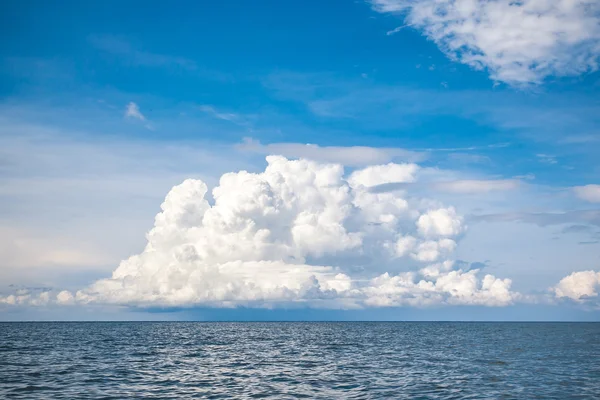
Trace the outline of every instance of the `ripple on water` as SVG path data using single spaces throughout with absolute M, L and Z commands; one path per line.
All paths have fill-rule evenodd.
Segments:
M 0 323 L 0 398 L 30 399 L 121 398 L 293 398 L 353 399 L 372 398 L 423 398 L 440 399 L 463 398 L 542 398 L 547 399 L 600 398 L 600 324 L 534 323 L 357 323 Z

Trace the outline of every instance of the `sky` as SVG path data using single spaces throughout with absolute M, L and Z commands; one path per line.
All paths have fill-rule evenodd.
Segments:
M 429 0 L 200 2 L 112 1 L 104 2 L 9 0 L 0 6 L 0 320 L 600 320 L 600 4 L 594 0 Z

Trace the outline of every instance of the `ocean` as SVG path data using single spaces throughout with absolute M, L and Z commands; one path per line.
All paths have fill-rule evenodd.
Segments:
M 600 323 L 481 323 L 413 322 L 107 322 L 76 323 L 33 322 L 29 323 L 0 323 L 0 399 L 111 399 L 144 398 L 167 399 L 192 398 L 223 399 L 232 398 L 317 399 L 600 399 Z

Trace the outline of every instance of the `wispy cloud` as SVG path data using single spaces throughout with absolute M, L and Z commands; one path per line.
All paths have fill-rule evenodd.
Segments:
M 223 121 L 227 121 L 241 126 L 250 127 L 251 125 L 250 121 L 248 116 L 236 113 L 222 111 L 211 105 L 199 105 L 199 110 L 215 118 Z
M 473 154 L 461 152 L 455 153 L 450 153 L 447 158 L 452 162 L 463 164 L 487 164 L 491 163 L 491 158 L 487 156 L 477 154 Z
M 456 194 L 483 194 L 498 191 L 508 191 L 518 189 L 523 183 L 516 179 L 481 180 L 469 179 L 463 180 L 441 181 L 434 181 L 415 183 L 391 183 L 375 186 L 369 190 L 374 193 L 381 193 L 399 190 L 406 190 L 423 189 L 429 192 L 442 192 Z
M 153 131 L 155 128 L 151 122 L 147 120 L 146 116 L 141 112 L 139 106 L 133 102 L 129 102 L 125 109 L 124 117 L 130 119 L 141 121 L 146 129 Z
M 137 49 L 125 40 L 114 36 L 106 35 L 101 36 L 95 35 L 88 38 L 90 43 L 98 49 L 108 53 L 123 57 L 130 63 L 134 65 L 154 67 L 169 66 L 175 66 L 190 70 L 198 68 L 195 62 L 186 58 L 149 52 Z
M 111 55 L 117 59 L 124 65 L 131 67 L 161 68 L 167 71 L 172 71 L 178 73 L 185 72 L 192 76 L 197 76 L 214 81 L 225 82 L 230 82 L 232 78 L 230 75 L 222 71 L 207 68 L 194 60 L 176 55 L 164 54 L 157 52 L 144 49 L 143 46 L 138 43 L 133 44 L 125 38 L 109 35 L 93 35 L 88 38 L 90 44 L 107 55 Z
M 537 84 L 552 76 L 576 75 L 598 69 L 598 58 L 600 54 L 600 3 L 595 0 L 573 1 L 569 0 L 475 1 L 429 0 L 371 0 L 374 10 L 383 13 L 395 13 L 405 18 L 407 23 L 422 31 L 426 37 L 437 44 L 439 48 L 451 58 L 477 69 L 487 69 L 492 79 L 514 85 Z
M 461 180 L 435 183 L 433 186 L 435 190 L 445 191 L 452 193 L 486 193 L 494 191 L 498 191 L 515 190 L 523 183 L 516 179 L 504 179 L 502 180 Z
M 600 134 L 590 134 L 570 135 L 560 140 L 561 143 L 568 144 L 584 144 L 595 143 L 600 142 Z
M 348 166 L 357 166 L 387 163 L 393 161 L 418 162 L 427 158 L 427 153 L 398 148 L 381 148 L 362 146 L 321 146 L 314 144 L 288 143 L 280 143 L 262 144 L 258 141 L 248 138 L 243 143 L 236 145 L 239 150 L 266 155 L 271 154 L 277 154 L 292 158 L 303 158 L 323 162 L 328 162 L 339 163 Z
M 553 165 L 558 163 L 555 156 L 546 154 L 536 154 L 537 159 L 542 163 L 547 164 Z
M 478 146 L 461 147 L 453 148 L 430 148 L 424 149 L 427 151 L 449 152 L 472 151 L 490 149 L 496 149 L 509 147 L 512 144 L 508 143 L 495 143 L 493 144 Z
M 574 187 L 573 190 L 576 196 L 583 200 L 593 203 L 600 203 L 600 185 L 596 184 L 591 184 L 589 185 Z
M 578 224 L 580 225 L 573 225 L 566 227 L 561 230 L 561 233 L 588 233 L 592 231 L 593 230 L 591 226 Z
M 534 224 L 540 226 L 544 226 L 579 223 L 583 223 L 600 226 L 600 210 L 573 210 L 571 211 L 551 213 L 547 212 L 534 213 L 530 212 L 516 212 L 468 216 L 467 219 L 472 222 L 504 222 L 515 221 Z
M 399 129 L 412 127 L 419 124 L 426 118 L 445 116 L 464 119 L 505 131 L 519 134 L 519 141 L 524 138 L 555 143 L 565 139 L 565 132 L 591 132 L 585 139 L 593 139 L 595 130 L 600 122 L 600 110 L 594 97 L 575 92 L 567 97 L 550 93 L 540 96 L 529 92 L 499 91 L 494 92 L 470 90 L 437 90 L 419 89 L 409 86 L 388 85 L 367 83 L 362 80 L 341 80 L 327 74 L 308 74 L 276 73 L 265 80 L 265 86 L 279 97 L 300 102 L 317 117 L 350 121 L 360 129 Z M 509 143 L 499 142 L 499 147 Z
M 403 29 L 412 25 L 402 25 L 386 32 L 386 35 L 389 36 L 394 35 L 394 34 L 399 32 Z
M 133 102 L 130 102 L 126 107 L 125 113 L 125 117 L 130 118 L 137 119 L 142 121 L 146 121 L 146 117 L 142 114 L 137 104 Z

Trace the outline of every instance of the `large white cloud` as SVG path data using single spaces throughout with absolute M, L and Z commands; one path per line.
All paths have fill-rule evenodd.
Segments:
M 435 43 L 451 58 L 478 69 L 486 68 L 493 79 L 511 84 L 522 84 L 539 83 L 549 76 L 567 76 L 598 70 L 598 58 L 600 54 L 600 3 L 596 0 L 523 0 L 518 1 L 500 0 L 372 0 L 373 8 L 380 12 L 389 12 L 404 15 L 408 25 L 423 31 L 424 35 Z
M 590 270 L 584 271 L 574 272 L 564 278 L 552 289 L 557 297 L 562 298 L 569 298 L 579 302 L 591 297 L 597 297 L 600 286 L 600 272 Z
M 149 233 L 144 251 L 121 262 L 110 278 L 101 280 L 74 294 L 63 290 L 53 299 L 58 304 L 101 303 L 146 306 L 204 306 L 227 307 L 242 305 L 257 307 L 272 307 L 296 303 L 317 307 L 350 308 L 354 307 L 447 304 L 505 305 L 513 301 L 515 294 L 510 291 L 511 282 L 488 275 L 480 278 L 478 270 L 462 271 L 449 258 L 456 245 L 455 239 L 465 228 L 461 218 L 452 207 L 446 207 L 434 201 L 414 198 L 405 192 L 371 193 L 369 188 L 377 184 L 414 181 L 418 166 L 411 164 L 388 164 L 368 167 L 346 176 L 340 164 L 324 164 L 306 160 L 289 160 L 280 156 L 268 156 L 266 171 L 259 173 L 240 172 L 224 174 L 210 196 L 206 183 L 190 178 L 169 191 Z M 2 301 L 16 304 L 31 301 L 32 296 Z

